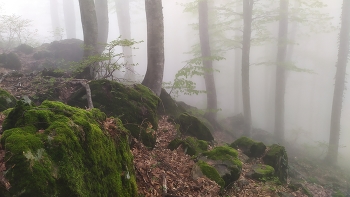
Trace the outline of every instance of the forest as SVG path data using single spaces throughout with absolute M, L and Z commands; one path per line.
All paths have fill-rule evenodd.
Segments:
M 350 0 L 113 0 L 14 0 L 0 2 L 0 145 L 0 196 L 350 196 L 350 121 L 350 98 L 347 81 L 350 47 Z

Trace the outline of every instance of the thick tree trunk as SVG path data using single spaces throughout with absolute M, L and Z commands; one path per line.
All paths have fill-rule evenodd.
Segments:
M 333 98 L 331 119 L 330 134 L 328 152 L 326 159 L 330 164 L 336 164 L 337 162 L 339 145 L 340 129 L 341 114 L 344 92 L 345 84 L 346 68 L 348 61 L 349 52 L 350 18 L 350 0 L 343 0 L 340 35 L 339 43 L 338 60 L 336 65 L 337 69 L 335 77 L 335 85 Z
M 67 39 L 74 38 L 76 38 L 76 20 L 74 6 L 74 1 L 70 0 L 63 0 L 63 7 L 64 13 L 65 27 Z
M 276 72 L 276 81 L 275 104 L 275 128 L 274 130 L 275 136 L 278 142 L 283 143 L 284 141 L 284 119 L 285 85 L 285 80 L 286 82 L 285 75 L 286 75 L 285 66 L 287 46 L 288 36 L 288 12 L 289 0 L 280 0 L 279 26 L 277 54 L 277 58 L 276 65 L 277 63 Z
M 251 117 L 250 94 L 249 76 L 250 58 L 251 36 L 252 14 L 254 0 L 246 0 L 244 1 L 243 2 L 243 17 L 244 25 L 243 34 L 242 57 L 242 98 L 243 102 L 244 122 L 245 122 L 244 129 L 245 135 L 249 137 L 251 133 Z
M 60 29 L 59 17 L 58 10 L 58 1 L 56 0 L 50 0 L 50 7 L 51 17 L 52 29 L 55 41 L 56 40 L 60 40 L 62 39 L 59 33 Z
M 95 0 L 96 12 L 97 21 L 98 29 L 98 36 L 97 40 L 98 44 L 98 52 L 101 53 L 102 53 L 104 49 L 108 39 L 109 25 L 108 8 L 108 4 L 107 0 L 97 0 L 96 2 Z
M 235 78 L 234 85 L 234 113 L 237 114 L 241 113 L 242 100 L 241 91 L 242 93 L 241 86 L 241 75 L 240 75 L 242 60 L 241 62 L 242 54 L 242 49 L 240 48 L 236 48 L 234 51 L 234 58 L 235 56 L 234 65 L 234 80 Z M 235 34 L 235 39 L 239 38 L 241 36 L 241 32 L 240 31 L 236 31 Z M 239 6 L 237 6 L 236 11 L 238 13 L 242 11 L 239 8 Z M 241 26 L 241 22 L 240 24 L 237 24 L 237 28 Z M 236 16 L 239 17 L 241 16 Z
M 82 25 L 84 37 L 84 58 L 98 54 L 97 47 L 98 47 L 97 42 L 98 31 L 97 26 L 97 20 L 96 16 L 94 0 L 79 0 L 79 1 L 81 16 Z M 96 66 L 98 65 L 91 65 L 87 67 L 76 77 L 78 78 L 82 78 L 90 80 L 94 79 L 96 74 Z
M 131 30 L 130 9 L 130 0 L 115 0 L 118 22 L 119 29 L 121 36 L 122 39 L 131 39 Z M 127 46 L 123 46 L 122 48 L 124 55 L 124 62 L 126 66 L 125 79 L 130 80 L 132 80 L 131 81 L 135 79 L 134 74 L 134 70 L 132 52 L 132 48 Z
M 207 110 L 206 117 L 212 122 L 216 121 L 217 107 L 217 97 L 214 77 L 213 68 L 211 57 L 211 53 L 209 33 L 208 20 L 208 0 L 203 0 L 199 2 L 198 6 L 199 18 L 199 31 L 201 51 L 204 70 L 204 77 L 207 94 Z
M 148 87 L 158 96 L 160 96 L 163 79 L 164 65 L 164 30 L 162 6 L 162 0 L 145 0 L 145 5 L 147 24 L 147 58 L 148 56 L 147 69 L 146 74 L 142 84 Z

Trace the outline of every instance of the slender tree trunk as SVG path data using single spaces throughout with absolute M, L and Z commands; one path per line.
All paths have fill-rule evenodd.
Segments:
M 98 33 L 97 20 L 96 16 L 94 0 L 79 0 L 79 4 L 80 8 L 82 25 L 84 37 L 84 58 L 86 58 L 90 56 L 97 55 L 98 53 L 97 49 L 98 49 L 97 41 Z M 96 74 L 96 66 L 98 65 L 91 65 L 87 67 L 76 77 L 90 80 L 95 78 Z
M 341 114 L 344 92 L 345 84 L 346 68 L 348 61 L 349 52 L 350 18 L 350 0 L 343 0 L 343 3 L 341 19 L 341 28 L 340 30 L 339 41 L 338 60 L 336 65 L 337 69 L 335 77 L 335 83 L 333 99 L 331 119 L 330 134 L 328 152 L 326 159 L 330 164 L 336 164 L 337 162 L 339 145 L 340 129 Z
M 242 60 L 241 62 L 242 54 L 242 49 L 240 48 L 236 48 L 234 51 L 234 58 L 235 56 L 234 65 L 234 80 L 235 78 L 234 85 L 234 113 L 237 114 L 241 113 L 242 100 L 241 91 L 241 75 L 240 75 Z M 237 39 L 242 36 L 240 31 L 236 31 L 235 34 L 235 39 Z M 239 8 L 239 6 L 237 6 L 236 11 L 238 13 L 242 11 Z M 241 24 L 237 24 L 237 28 L 241 26 Z
M 242 98 L 243 102 L 244 122 L 245 122 L 244 129 L 245 135 L 249 137 L 251 134 L 251 117 L 250 94 L 249 76 L 250 58 L 251 36 L 252 14 L 254 0 L 246 0 L 244 1 L 243 2 L 243 19 L 244 23 L 243 34 L 242 57 Z
M 164 30 L 162 4 L 162 0 L 145 0 L 145 5 L 147 24 L 147 56 L 148 58 L 146 75 L 142 83 L 144 85 L 151 89 L 157 96 L 160 96 L 163 79 L 164 65 Z
M 55 40 L 60 40 L 62 39 L 60 35 L 60 25 L 59 21 L 58 6 L 58 1 L 56 0 L 50 0 L 50 4 L 51 18 L 52 27 L 53 35 Z
M 70 0 L 63 0 L 64 17 L 65 23 L 65 27 L 67 38 L 68 39 L 72 38 L 76 38 L 76 20 L 74 6 L 74 1 Z
M 286 80 L 285 75 L 286 75 L 285 66 L 287 46 L 288 36 L 288 12 L 289 0 L 280 0 L 279 26 L 277 54 L 276 81 L 275 104 L 275 126 L 274 133 L 275 131 L 275 136 L 278 142 L 283 143 L 284 141 L 284 119 L 285 85 Z
M 107 0 L 96 0 L 95 3 L 96 9 L 96 13 L 98 29 L 98 36 L 97 40 L 98 44 L 98 52 L 101 53 L 102 53 L 104 49 L 108 39 L 109 25 L 108 8 L 108 4 Z
M 130 0 L 115 0 L 118 22 L 119 29 L 121 36 L 122 39 L 131 39 L 131 30 L 130 9 Z M 134 72 L 134 65 L 133 60 L 132 49 L 131 47 L 123 46 L 122 48 L 124 55 L 124 62 L 126 66 L 125 79 L 133 81 L 134 79 L 135 81 Z
M 204 77 L 207 94 L 207 111 L 206 116 L 210 121 L 214 122 L 216 119 L 217 101 L 217 97 L 214 77 L 213 68 L 211 57 L 210 39 L 209 35 L 208 18 L 208 0 L 199 1 L 198 7 L 199 17 L 199 31 L 201 51 L 204 70 Z

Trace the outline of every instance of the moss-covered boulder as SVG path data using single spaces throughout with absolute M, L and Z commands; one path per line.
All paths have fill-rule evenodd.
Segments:
M 79 197 L 92 196 L 137 196 L 137 189 L 132 158 L 128 143 L 128 131 L 124 128 L 119 119 L 106 119 L 106 115 L 97 109 L 86 110 L 68 106 L 60 102 L 44 101 L 39 107 L 33 107 L 26 103 L 19 101 L 15 107 L 9 113 L 3 124 L 4 133 L 1 138 L 1 147 L 5 149 L 6 173 L 2 172 L 11 186 L 8 191 L 0 187 L 0 196 L 75 196 Z
M 257 142 L 246 137 L 241 137 L 232 143 L 230 146 L 234 148 L 238 148 L 242 150 L 243 153 L 250 157 L 261 157 L 264 153 L 266 149 L 266 146 L 261 142 Z
M 218 146 L 220 147 L 216 147 L 209 151 L 203 152 L 202 156 L 198 160 L 203 161 L 216 169 L 220 176 L 224 181 L 226 186 L 239 179 L 241 172 L 242 168 L 242 164 L 240 160 L 238 158 L 238 151 L 228 146 Z
M 216 168 L 203 161 L 198 161 L 197 164 L 198 165 L 200 169 L 203 174 L 204 175 L 213 181 L 214 181 L 223 188 L 225 186 L 225 182 L 223 178 L 220 175 Z
M 269 146 L 267 152 L 262 159 L 263 159 L 264 163 L 271 166 L 275 169 L 275 173 L 283 184 L 287 182 L 288 174 L 288 158 L 287 153 L 284 147 L 276 144 L 272 144 L 274 145 Z
M 158 106 L 159 98 L 155 95 L 146 87 L 140 84 L 137 84 L 132 87 L 129 87 L 117 82 L 106 80 L 97 80 L 89 83 L 91 89 L 92 99 L 94 106 L 104 112 L 109 116 L 117 117 L 121 119 L 125 127 L 131 132 L 132 136 L 142 141 L 147 147 L 154 147 L 156 138 L 155 131 L 158 126 L 157 108 Z M 76 106 L 84 108 L 87 103 L 85 88 L 81 91 L 78 91 L 68 102 L 69 105 Z
M 179 128 L 182 134 L 192 136 L 200 140 L 210 141 L 214 140 L 214 139 L 210 131 L 206 125 L 196 117 L 191 115 L 188 113 L 184 113 L 179 116 L 179 117 L 175 119 L 175 122 L 179 124 L 180 126 L 180 128 Z
M 158 114 L 161 115 L 168 115 L 174 118 L 176 118 L 181 114 L 187 111 L 186 110 L 186 109 L 177 103 L 170 95 L 166 90 L 162 88 L 160 96 L 160 100 L 161 100 L 160 104 L 158 107 Z
M 171 150 L 173 150 L 177 148 L 181 145 L 185 150 L 186 154 L 193 156 L 193 155 L 197 155 L 205 151 L 207 151 L 208 147 L 208 142 L 201 140 L 199 140 L 193 137 L 187 137 L 187 138 L 183 140 L 179 138 L 176 138 L 169 143 L 168 148 Z
M 14 96 L 13 96 L 8 92 L 2 89 L 0 89 L 0 112 L 12 107 L 14 107 L 16 103 L 16 100 Z
M 15 50 L 25 54 L 29 54 L 33 52 L 34 50 L 34 48 L 33 47 L 26 44 L 22 44 L 18 46 L 15 48 Z
M 0 55 L 0 66 L 9 69 L 16 70 L 20 70 L 22 68 L 22 64 L 17 54 L 12 52 L 8 53 L 9 54 L 4 53 Z
M 246 176 L 259 180 L 264 179 L 266 180 L 274 176 L 275 171 L 274 168 L 268 165 L 260 164 L 255 164 L 257 165 L 253 165 L 250 172 L 248 172 Z

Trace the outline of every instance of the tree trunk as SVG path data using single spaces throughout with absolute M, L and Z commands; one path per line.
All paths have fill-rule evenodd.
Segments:
M 330 134 L 328 152 L 326 159 L 330 164 L 335 164 L 337 163 L 339 143 L 341 114 L 344 92 L 345 85 L 346 67 L 348 62 L 349 50 L 350 21 L 350 0 L 343 0 L 342 14 L 341 19 L 341 26 L 339 40 L 338 60 L 336 65 L 337 69 L 335 77 L 335 85 L 333 99 L 331 119 Z
M 119 29 L 121 36 L 122 39 L 131 39 L 131 30 L 130 9 L 130 1 L 128 0 L 115 0 L 118 22 Z M 132 48 L 127 46 L 123 46 L 122 48 L 124 56 L 124 62 L 126 66 L 126 70 L 124 78 L 131 81 L 135 79 L 134 74 L 134 70 L 132 52 Z
M 249 137 L 251 133 L 251 117 L 250 94 L 249 76 L 250 58 L 251 36 L 252 14 L 254 0 L 246 0 L 244 1 L 243 2 L 243 19 L 244 25 L 243 34 L 242 57 L 242 98 L 243 102 L 244 122 L 245 122 L 244 129 L 245 135 Z
M 58 10 L 58 4 L 57 0 L 50 0 L 50 5 L 51 19 L 53 35 L 55 40 L 61 40 L 62 38 L 59 33 L 60 29 L 59 17 Z
M 202 59 L 204 70 L 204 77 L 207 94 L 207 108 L 206 117 L 212 122 L 216 121 L 217 111 L 216 113 L 217 107 L 217 97 L 214 77 L 213 68 L 211 57 L 211 53 L 208 22 L 208 0 L 203 0 L 199 2 L 198 6 L 199 18 L 199 31 L 201 51 Z
M 241 64 L 242 53 L 241 48 L 236 48 L 234 51 L 234 58 L 235 56 L 234 65 L 234 80 L 235 78 L 234 85 L 234 113 L 237 114 L 241 113 L 241 109 L 242 103 L 241 98 L 242 100 L 241 91 L 241 77 L 240 73 L 241 69 Z M 239 38 L 241 36 L 241 32 L 240 31 L 236 31 L 235 34 L 235 39 Z M 236 11 L 238 14 L 241 10 L 239 8 L 239 6 L 237 6 Z M 237 24 L 237 28 L 241 26 L 241 22 L 240 24 Z M 239 17 L 241 16 L 236 16 Z
M 108 39 L 109 25 L 108 8 L 108 4 L 107 0 L 96 0 L 95 3 L 96 9 L 96 13 L 98 29 L 98 36 L 97 40 L 98 46 L 98 52 L 101 53 L 102 53 L 104 49 Z
M 80 8 L 82 25 L 84 37 L 84 58 L 98 54 L 97 47 L 97 39 L 98 35 L 97 22 L 94 0 L 79 0 L 79 4 Z M 78 78 L 82 78 L 90 80 L 94 79 L 96 74 L 96 66 L 98 65 L 89 65 L 88 67 L 84 68 L 84 70 L 76 77 Z
M 276 65 L 277 63 L 276 72 L 276 81 L 275 104 L 275 128 L 274 130 L 275 136 L 278 142 L 283 143 L 284 141 L 284 119 L 285 85 L 285 80 L 286 82 L 285 75 L 285 64 L 287 47 L 288 35 L 288 12 L 289 0 L 280 0 L 279 26 L 277 54 L 277 58 Z
M 74 6 L 74 1 L 70 0 L 63 0 L 63 7 L 64 13 L 65 27 L 67 38 L 68 39 L 72 38 L 76 38 L 76 22 Z
M 142 84 L 148 87 L 158 96 L 160 96 L 163 79 L 164 65 L 164 30 L 162 6 L 162 0 L 145 0 L 145 5 L 147 25 L 147 58 L 148 56 L 147 69 L 146 74 Z

